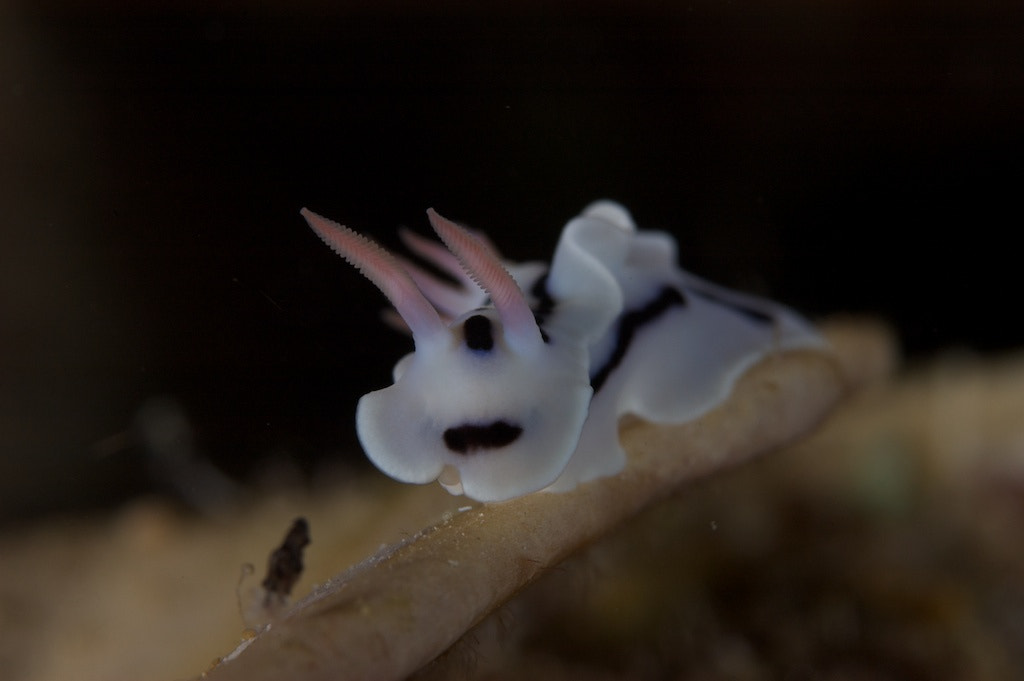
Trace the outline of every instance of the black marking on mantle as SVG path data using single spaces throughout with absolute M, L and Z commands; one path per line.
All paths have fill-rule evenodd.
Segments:
M 493 331 L 490 319 L 482 315 L 477 314 L 467 318 L 463 324 L 464 337 L 468 348 L 475 351 L 488 352 L 492 350 L 494 345 Z
M 595 393 L 600 390 L 611 374 L 622 362 L 637 333 L 646 325 L 655 321 L 668 310 L 676 306 L 684 306 L 688 303 L 682 292 L 672 287 L 664 287 L 655 298 L 642 307 L 623 314 L 618 324 L 616 344 L 608 360 L 591 377 L 591 385 Z
M 534 316 L 544 342 L 548 343 L 550 340 L 547 334 L 544 330 L 543 325 L 547 318 L 553 313 L 556 304 L 554 300 L 547 289 L 547 283 L 549 274 L 547 272 L 540 276 L 531 288 L 530 293 L 537 301 L 533 309 Z
M 501 420 L 484 425 L 468 424 L 446 429 L 443 434 L 445 444 L 449 450 L 461 454 L 472 454 L 480 450 L 503 448 L 515 441 L 523 431 L 523 427 Z

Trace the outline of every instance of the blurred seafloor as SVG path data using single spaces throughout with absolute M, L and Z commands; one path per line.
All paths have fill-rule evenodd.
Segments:
M 1017 538 L 1024 516 L 1024 360 L 1018 355 L 994 359 L 952 355 L 859 394 L 814 434 L 797 445 L 685 489 L 561 566 L 509 602 L 421 674 L 426 678 L 650 678 L 1009 679 L 1024 673 L 1024 553 Z M 357 481 L 334 480 L 314 490 L 276 489 L 206 517 L 184 514 L 157 498 L 142 499 L 113 514 L 90 518 L 69 516 L 0 535 L 1 662 L 10 679 L 173 679 L 198 674 L 242 638 L 248 602 L 268 556 L 296 515 L 308 517 L 313 539 L 295 598 L 387 543 L 406 537 L 465 502 L 434 486 L 403 486 L 373 474 Z M 257 575 L 241 578 L 245 562 L 255 563 Z

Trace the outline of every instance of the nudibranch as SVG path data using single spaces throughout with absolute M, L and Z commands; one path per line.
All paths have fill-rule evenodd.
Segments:
M 382 291 L 413 336 L 414 350 L 393 368 L 394 385 L 363 395 L 356 408 L 357 434 L 368 457 L 381 471 L 400 481 L 423 484 L 437 479 L 449 492 L 488 502 L 505 500 L 540 490 L 565 491 L 587 481 L 620 473 L 627 460 L 618 438 L 619 420 L 628 415 L 656 423 L 677 424 L 695 419 L 723 402 L 742 373 L 771 352 L 825 345 L 815 328 L 797 313 L 777 303 L 715 285 L 678 268 L 675 239 L 664 233 L 638 230 L 630 214 L 616 202 L 598 200 L 565 226 L 550 263 L 505 263 L 486 239 L 428 210 L 429 221 L 444 245 L 406 231 L 401 236 L 411 252 L 455 279 L 453 285 L 390 253 L 358 233 L 304 209 L 300 212 L 325 243 L 354 266 Z

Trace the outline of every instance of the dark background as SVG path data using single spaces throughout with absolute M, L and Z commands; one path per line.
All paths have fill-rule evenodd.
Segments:
M 394 229 L 402 224 L 426 230 L 426 207 L 489 232 L 510 259 L 548 258 L 562 225 L 595 197 L 625 202 L 641 226 L 674 232 L 687 270 L 785 301 L 812 315 L 868 311 L 894 323 L 912 360 L 954 347 L 991 353 L 1021 346 L 1024 334 L 1020 305 L 1021 158 L 1024 153 L 1024 4 L 1011 2 L 726 3 L 718 0 L 687 3 L 458 4 L 379 2 L 373 9 L 342 3 L 24 3 L 0 12 L 0 518 L 115 501 L 158 488 L 190 496 L 211 470 L 169 484 L 159 439 L 190 465 L 211 463 L 237 480 L 318 475 L 327 461 L 362 467 L 352 416 L 359 395 L 388 383 L 391 366 L 410 344 L 378 323 L 383 298 L 313 237 L 297 213 L 305 205 L 395 246 Z

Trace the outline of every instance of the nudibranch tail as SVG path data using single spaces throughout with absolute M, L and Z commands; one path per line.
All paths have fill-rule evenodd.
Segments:
M 525 348 L 543 343 L 541 333 L 533 313 L 521 289 L 491 248 L 464 229 L 430 209 L 426 212 L 432 226 L 448 248 L 459 260 L 465 269 L 488 294 L 503 324 L 507 342 L 514 347 Z
M 446 327 L 437 312 L 416 285 L 410 276 L 390 253 L 367 238 L 344 226 L 327 219 L 303 207 L 300 212 L 314 232 L 335 252 L 355 267 L 382 291 L 408 326 L 416 342 L 446 334 Z

